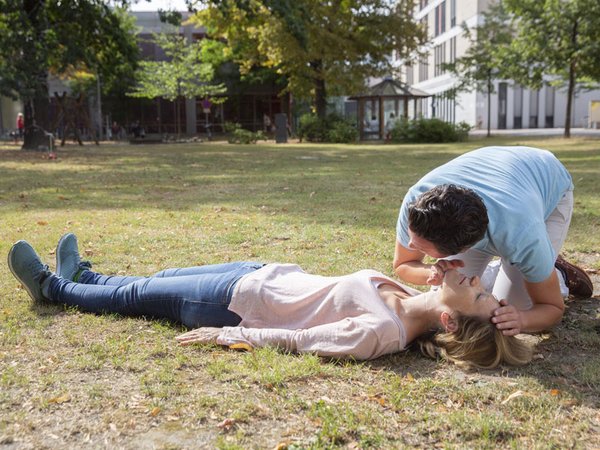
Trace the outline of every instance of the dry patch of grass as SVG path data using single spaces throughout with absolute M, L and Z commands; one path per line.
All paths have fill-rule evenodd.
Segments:
M 182 329 L 169 323 L 114 316 L 96 316 L 53 305 L 32 305 L 4 263 L 0 267 L 0 443 L 9 448 L 275 448 L 349 448 L 460 447 L 477 448 L 600 447 L 600 360 L 596 352 L 600 344 L 599 299 L 570 301 L 562 324 L 551 332 L 534 337 L 538 342 L 535 361 L 527 367 L 468 373 L 409 351 L 367 363 L 322 360 L 310 355 L 294 356 L 267 349 L 242 354 L 211 346 L 178 347 L 173 339 Z M 59 161 L 43 160 L 38 153 L 21 152 L 8 145 L 0 148 L 0 254 L 6 255 L 12 242 L 26 237 L 52 267 L 57 238 L 66 230 L 77 233 L 84 253 L 100 272 L 147 275 L 164 268 L 247 259 L 298 263 L 309 271 L 334 275 L 369 267 L 390 274 L 396 216 L 404 191 L 425 172 L 481 142 L 464 144 L 421 146 L 264 145 L 243 147 L 221 144 L 198 144 L 163 146 L 109 146 L 59 149 Z M 565 255 L 591 269 L 600 269 L 600 187 L 596 184 L 600 166 L 599 141 L 550 139 L 525 143 L 551 149 L 566 163 L 576 183 L 576 209 Z M 596 286 L 600 286 L 598 274 L 592 274 Z M 513 144 L 507 139 L 493 142 Z

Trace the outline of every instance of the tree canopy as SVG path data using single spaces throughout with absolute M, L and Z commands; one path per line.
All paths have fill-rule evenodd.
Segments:
M 515 34 L 510 45 L 499 49 L 503 62 L 503 72 L 506 78 L 511 78 L 523 85 L 539 89 L 546 82 L 561 88 L 566 88 L 568 101 L 566 106 L 565 125 L 565 136 L 570 137 L 571 114 L 573 97 L 577 85 L 587 88 L 597 85 L 600 80 L 600 2 L 596 0 L 505 0 L 501 3 L 512 16 L 512 22 L 515 29 Z
M 152 98 L 160 97 L 173 101 L 177 100 L 181 97 L 188 98 L 202 97 L 209 98 L 215 103 L 225 99 L 214 97 L 225 92 L 226 88 L 220 84 L 213 84 L 214 70 L 213 64 L 203 61 L 203 54 L 209 53 L 213 55 L 212 47 L 216 46 L 212 41 L 187 43 L 185 37 L 173 34 L 155 34 L 154 39 L 155 43 L 162 48 L 167 58 L 165 61 L 142 61 L 137 76 L 137 84 L 129 94 L 133 97 Z M 180 135 L 180 118 L 176 117 L 178 133 Z M 214 58 L 210 61 L 216 62 Z
M 297 97 L 312 98 L 318 115 L 324 116 L 327 95 L 353 93 L 362 88 L 369 77 L 381 76 L 392 72 L 391 54 L 395 53 L 400 57 L 406 57 L 424 43 L 425 35 L 424 30 L 412 20 L 413 1 L 364 0 L 219 0 L 192 0 L 191 3 L 203 6 L 193 19 L 196 24 L 206 27 L 210 37 L 226 42 L 226 55 L 240 65 L 243 74 L 256 67 L 267 67 L 284 76 L 287 83 L 286 89 Z
M 131 79 L 138 56 L 138 49 L 132 21 L 123 8 L 113 7 L 114 2 L 98 0 L 0 0 L 0 94 L 21 100 L 25 107 L 25 137 L 24 148 L 35 148 L 38 143 L 36 139 L 40 129 L 48 130 L 50 126 L 48 115 L 48 74 L 66 78 L 77 72 L 101 75 L 105 89 L 115 88 L 125 80 Z
M 484 92 L 487 96 L 487 136 L 491 135 L 491 95 L 494 91 L 494 80 L 502 75 L 504 62 L 500 56 L 498 50 L 509 45 L 513 36 L 513 32 L 510 22 L 510 17 L 501 5 L 493 5 L 488 11 L 482 14 L 482 23 L 476 27 L 471 29 L 466 24 L 462 24 L 464 36 L 469 40 L 469 45 L 464 55 L 458 58 L 452 63 L 444 64 L 444 69 L 450 71 L 457 79 L 457 83 L 454 87 L 454 92 L 473 91 Z

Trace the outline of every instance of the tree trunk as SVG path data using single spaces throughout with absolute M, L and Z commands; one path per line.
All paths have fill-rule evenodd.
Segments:
M 41 146 L 49 146 L 49 138 L 46 134 L 50 127 L 48 118 L 49 106 L 47 76 L 48 72 L 47 68 L 46 57 L 42 49 L 48 27 L 44 11 L 45 0 L 25 0 L 22 7 L 26 12 L 35 33 L 36 45 L 27 46 L 25 55 L 30 67 L 35 67 L 35 81 L 29 85 L 32 91 L 29 97 L 23 99 L 24 107 L 24 119 L 25 123 L 24 138 L 22 149 L 36 150 Z
M 314 97 L 315 107 L 317 115 L 320 119 L 324 119 L 326 116 L 326 108 L 327 104 L 326 87 L 325 82 L 322 75 L 322 60 L 310 62 L 310 65 L 314 72 L 314 84 L 315 92 Z
M 487 93 L 487 137 L 491 137 L 491 100 L 492 86 L 492 82 L 491 77 L 488 78 Z
M 48 114 L 49 104 L 49 99 L 46 97 L 38 97 L 25 102 L 24 115 L 25 124 L 24 139 L 22 150 L 37 150 L 42 147 L 49 147 L 50 136 L 48 136 L 49 122 Z M 47 86 L 45 82 L 44 85 L 47 91 Z
M 570 138 L 571 116 L 575 85 L 576 61 L 572 53 L 569 69 L 569 76 L 566 111 L 565 117 L 564 136 L 566 138 Z M 577 48 L 578 20 L 575 18 L 571 38 L 571 44 L 573 52 Z

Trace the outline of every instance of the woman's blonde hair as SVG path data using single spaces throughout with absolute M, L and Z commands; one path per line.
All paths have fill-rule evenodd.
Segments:
M 418 339 L 417 342 L 423 354 L 432 358 L 440 357 L 453 362 L 463 368 L 469 368 L 492 369 L 503 363 L 511 365 L 524 365 L 532 360 L 532 347 L 525 342 L 513 336 L 506 336 L 490 322 L 476 317 L 464 316 L 459 316 L 456 320 L 457 330 L 453 332 L 445 331 L 440 331 Z

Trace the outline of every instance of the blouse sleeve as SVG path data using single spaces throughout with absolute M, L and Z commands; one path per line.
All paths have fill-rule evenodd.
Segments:
M 339 357 L 352 357 L 359 360 L 373 359 L 386 353 L 400 350 L 398 341 L 395 345 L 382 345 L 376 331 L 368 324 L 363 323 L 359 318 L 347 318 L 337 322 L 317 326 L 307 329 L 293 330 L 265 328 L 224 327 L 217 340 L 220 345 L 230 345 L 238 343 L 246 343 L 255 347 L 274 346 L 290 352 L 307 352 L 314 353 L 320 356 Z

